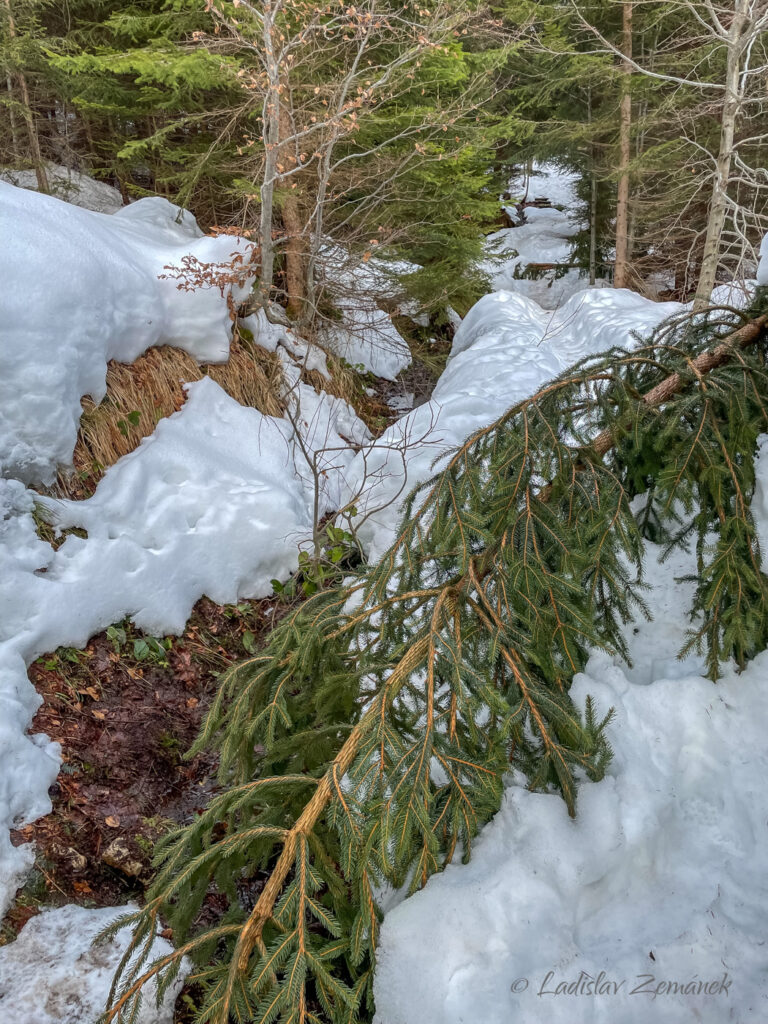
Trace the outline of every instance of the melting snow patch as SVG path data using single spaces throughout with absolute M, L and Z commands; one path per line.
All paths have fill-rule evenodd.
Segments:
M 0 481 L 0 745 L 4 766 L 0 778 L 0 910 L 3 914 L 32 856 L 28 847 L 12 848 L 7 835 L 12 825 L 33 820 L 51 810 L 46 792 L 58 769 L 58 748 L 44 737 L 24 735 L 40 702 L 26 675 L 26 667 L 36 656 L 62 645 L 82 647 L 93 634 L 129 614 L 139 627 L 156 634 L 181 632 L 196 601 L 204 594 L 220 604 L 271 594 L 273 578 L 285 579 L 297 568 L 299 544 L 311 536 L 316 485 L 320 487 L 318 504 L 320 515 L 338 506 L 352 455 L 347 439 L 362 443 L 368 432 L 346 403 L 297 382 L 291 396 L 293 423 L 239 405 L 208 377 L 188 386 L 189 399 L 180 412 L 161 421 L 153 435 L 107 471 L 92 498 L 79 502 L 39 499 L 60 529 L 78 526 L 88 537 L 68 536 L 57 551 L 37 537 L 32 514 L 34 496 L 17 481 Z M 306 456 L 316 464 L 315 475 Z
M 115 971 L 130 939 L 130 931 L 122 931 L 110 942 L 93 945 L 96 936 L 122 914 L 137 909 L 132 906 L 94 910 L 71 905 L 54 910 L 45 911 L 28 922 L 15 942 L 0 949 L 0 1021 L 9 1024 L 95 1024 L 104 1010 Z M 182 986 L 184 971 L 164 997 L 160 1009 L 156 1004 L 156 990 L 153 982 L 149 983 L 135 1024 L 172 1024 L 174 1003 Z M 170 953 L 172 948 L 165 940 L 157 938 L 153 947 L 152 958 Z
M 4 284 L 0 327 L 0 475 L 12 476 L 30 483 L 51 483 L 58 464 L 68 465 L 74 448 L 84 394 L 99 402 L 105 395 L 107 360 L 131 362 L 151 345 L 177 345 L 204 361 L 227 361 L 231 326 L 227 301 L 215 287 L 181 292 L 175 280 L 159 280 L 165 266 L 179 266 L 186 255 L 207 263 L 221 263 L 248 244 L 228 236 L 204 238 L 193 217 L 159 197 L 143 199 L 110 215 L 80 209 L 60 200 L 0 182 L 0 275 Z

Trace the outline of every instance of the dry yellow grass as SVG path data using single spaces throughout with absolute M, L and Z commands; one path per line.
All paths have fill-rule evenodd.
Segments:
M 158 422 L 181 408 L 185 400 L 183 384 L 209 376 L 240 404 L 253 407 L 267 415 L 282 416 L 285 408 L 281 397 L 284 384 L 281 361 L 275 353 L 266 351 L 246 338 L 235 337 L 231 343 L 229 361 L 224 364 L 202 366 L 190 355 L 179 349 L 168 347 L 151 348 L 132 364 L 109 362 L 107 373 L 107 395 L 97 406 L 88 397 L 82 400 L 83 411 L 73 458 L 74 469 L 59 473 L 55 494 L 79 500 L 92 494 L 105 470 L 137 447 L 143 438 L 152 434 Z M 346 400 L 376 434 L 382 427 L 389 409 L 375 396 L 369 396 L 357 371 L 325 349 L 330 379 L 313 370 L 302 372 L 302 379 L 315 388 Z
M 240 404 L 255 407 L 267 415 L 282 416 L 283 408 L 280 397 L 282 381 L 281 365 L 277 355 L 237 339 L 232 343 L 227 364 L 200 366 L 192 356 L 178 349 L 167 347 L 151 348 L 131 365 L 110 362 L 107 374 L 107 395 L 98 406 L 87 398 L 82 401 L 83 409 L 77 443 L 73 456 L 74 472 L 60 473 L 57 491 L 62 497 L 81 498 L 90 494 L 106 468 L 136 448 L 142 439 L 153 432 L 159 420 L 179 410 L 185 401 L 184 383 L 198 380 L 207 374 Z

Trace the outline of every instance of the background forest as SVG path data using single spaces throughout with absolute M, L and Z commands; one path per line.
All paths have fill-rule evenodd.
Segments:
M 592 276 L 678 298 L 707 299 L 715 282 L 754 271 L 756 246 L 767 223 L 765 156 L 766 4 L 757 0 L 622 3 L 538 0 L 489 5 L 443 0 L 431 7 L 374 0 L 359 6 L 340 3 L 157 0 L 128 4 L 2 0 L 0 56 L 5 85 L 0 97 L 0 165 L 35 169 L 41 190 L 55 188 L 48 162 L 94 175 L 118 187 L 125 200 L 158 193 L 192 209 L 203 227 L 246 230 L 257 243 L 261 293 L 306 322 L 333 315 L 324 299 L 320 248 L 341 241 L 356 261 L 371 252 L 417 264 L 406 277 L 408 291 L 436 315 L 452 304 L 462 315 L 485 288 L 477 269 L 483 235 L 499 225 L 499 197 L 513 174 L 544 158 L 578 171 L 586 227 L 575 240 L 573 261 Z

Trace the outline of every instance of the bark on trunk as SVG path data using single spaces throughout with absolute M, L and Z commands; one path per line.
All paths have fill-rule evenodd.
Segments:
M 721 122 L 721 132 L 706 235 L 700 271 L 693 308 L 699 310 L 708 306 L 715 283 L 727 205 L 727 192 L 731 167 L 736 119 L 740 108 L 739 79 L 741 52 L 741 39 L 746 18 L 748 0 L 736 0 L 733 19 L 728 34 L 725 92 Z
M 288 179 L 286 192 L 281 205 L 281 217 L 285 235 L 285 280 L 287 303 L 287 314 L 293 319 L 299 319 L 304 311 L 306 296 L 306 285 L 308 246 L 308 240 L 299 200 L 298 188 L 292 189 L 288 183 L 297 183 L 297 176 Z M 296 165 L 293 143 L 283 141 L 290 140 L 295 133 L 288 108 L 281 102 L 280 117 L 280 132 L 281 138 L 280 163 L 288 170 Z
M 619 138 L 620 153 L 616 216 L 616 248 L 614 274 L 614 287 L 626 287 L 629 254 L 628 239 L 629 177 L 629 169 L 631 154 L 631 100 L 630 81 L 632 69 L 629 61 L 624 60 L 623 67 L 620 113 Z M 633 4 L 625 1 L 622 11 L 622 51 L 627 58 L 632 58 L 632 26 Z

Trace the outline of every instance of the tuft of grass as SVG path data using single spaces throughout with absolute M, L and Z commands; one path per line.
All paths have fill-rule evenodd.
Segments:
M 281 416 L 284 412 L 281 398 L 282 372 L 279 357 L 241 339 L 233 339 L 229 360 L 226 364 L 202 366 L 191 356 L 181 350 L 169 347 L 151 348 L 130 365 L 113 362 L 108 365 L 106 398 L 96 406 L 88 397 L 82 400 L 83 412 L 73 458 L 74 472 L 60 473 L 56 490 L 59 496 L 79 499 L 90 495 L 105 469 L 136 448 L 143 438 L 151 434 L 161 419 L 181 409 L 185 400 L 184 383 L 197 381 L 207 374 L 237 401 L 272 416 Z

